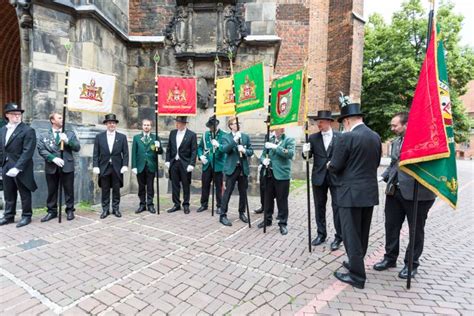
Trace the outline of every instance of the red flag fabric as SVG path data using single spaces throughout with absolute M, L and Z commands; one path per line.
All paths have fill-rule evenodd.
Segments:
M 158 112 L 160 116 L 174 116 L 178 115 L 183 116 L 195 116 L 197 112 L 197 82 L 196 78 L 188 78 L 164 76 L 158 76 Z

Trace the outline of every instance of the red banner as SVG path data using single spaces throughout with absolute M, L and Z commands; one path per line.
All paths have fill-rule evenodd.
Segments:
M 178 115 L 195 116 L 197 111 L 197 82 L 196 78 L 187 78 L 163 76 L 158 76 L 158 114 L 164 116 L 173 116 Z

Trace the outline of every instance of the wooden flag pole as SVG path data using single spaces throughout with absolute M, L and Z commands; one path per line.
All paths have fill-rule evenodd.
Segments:
M 309 164 L 309 153 L 308 153 L 305 160 L 306 164 L 306 177 L 307 199 L 307 215 L 308 237 L 308 249 L 310 253 L 312 252 L 311 235 L 311 218 L 310 195 L 310 187 Z M 308 84 L 309 86 L 308 69 L 305 64 L 304 87 L 304 93 L 305 111 L 304 116 L 305 124 L 304 122 L 305 143 L 309 143 L 309 135 L 308 112 Z
M 217 54 L 214 61 L 215 70 L 214 68 L 214 95 L 213 118 L 214 119 L 213 126 L 212 139 L 216 139 L 217 135 L 216 130 L 217 127 L 216 122 L 216 117 L 217 95 L 217 70 L 219 62 Z M 215 159 L 216 153 L 216 149 L 212 143 L 212 151 L 213 155 L 212 160 L 212 184 L 211 207 L 211 215 L 214 216 L 215 208 L 215 194 L 216 186 L 215 167 L 216 163 Z M 203 142 L 205 145 L 205 138 Z M 223 188 L 219 188 L 220 190 Z
M 155 129 L 156 139 L 158 139 L 158 134 L 159 130 L 158 123 L 159 116 L 158 107 L 158 65 L 160 60 L 160 56 L 157 50 L 153 58 L 155 63 Z M 160 213 L 160 201 L 159 178 L 159 155 L 157 152 L 156 157 L 156 164 L 157 168 L 156 173 L 156 183 L 157 191 L 156 189 L 157 201 L 157 215 L 161 214 Z M 160 147 L 163 145 L 160 141 Z M 158 151 L 158 148 L 155 148 L 156 151 Z

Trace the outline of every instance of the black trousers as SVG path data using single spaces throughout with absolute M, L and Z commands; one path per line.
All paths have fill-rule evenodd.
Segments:
M 22 217 L 32 217 L 32 195 L 30 190 L 14 177 L 10 177 L 5 175 L 8 170 L 4 169 L 3 184 L 5 205 L 4 218 L 7 219 L 14 218 L 16 214 L 16 205 L 18 193 L 19 191 L 20 195 L 22 208 Z
M 238 183 L 239 199 L 239 204 L 238 209 L 239 213 L 244 213 L 246 210 L 247 195 L 248 181 L 248 177 L 244 175 L 240 166 L 237 166 L 234 172 L 230 175 L 226 177 L 226 187 L 223 198 L 221 210 L 221 216 L 225 215 L 227 214 L 228 206 L 236 182 Z
M 183 188 L 183 201 L 182 205 L 189 207 L 190 203 L 190 190 L 191 178 L 192 174 L 191 172 L 187 172 L 183 165 L 177 160 L 173 160 L 171 163 L 169 173 L 170 171 L 170 177 L 172 185 L 172 199 L 174 206 L 181 207 L 180 195 L 181 183 Z
M 153 199 L 154 201 L 154 183 L 156 172 L 150 172 L 146 164 L 142 172 L 137 174 L 138 190 L 138 194 L 140 202 L 140 206 L 154 206 Z
M 265 196 L 265 185 L 266 177 L 264 176 L 265 170 L 265 166 L 264 168 L 263 164 L 260 170 L 259 177 L 260 181 L 259 185 L 260 193 L 260 197 L 261 207 L 263 208 Z
M 326 224 L 326 208 L 328 197 L 327 199 L 328 190 L 330 191 L 331 197 L 331 202 L 333 213 L 333 221 L 335 229 L 335 240 L 342 240 L 341 225 L 337 204 L 337 198 L 336 187 L 329 185 L 329 181 L 327 177 L 326 178 L 321 186 L 312 185 L 315 208 L 315 217 L 317 228 L 317 234 L 326 240 L 327 235 Z
M 60 172 L 58 167 L 56 172 L 52 174 L 45 173 L 48 190 L 47 201 L 46 201 L 48 213 L 57 214 L 57 205 L 59 189 Z M 64 192 L 65 201 L 66 207 L 66 212 L 74 211 L 74 172 L 67 173 L 61 173 L 61 184 L 63 188 Z
M 212 169 L 210 165 L 206 170 L 202 172 L 202 189 L 200 202 L 203 207 L 207 208 L 208 206 L 209 196 L 211 191 L 211 187 L 213 174 Z M 215 172 L 215 186 L 216 204 L 217 208 L 221 207 L 222 203 L 223 172 Z
M 102 207 L 103 211 L 110 211 L 110 190 L 112 190 L 112 211 L 116 211 L 119 210 L 120 198 L 120 188 L 121 184 L 120 180 L 120 176 L 116 174 L 111 164 L 109 164 L 106 169 L 104 173 L 100 178 L 101 187 L 102 191 Z
M 290 180 L 277 180 L 273 176 L 269 177 L 266 177 L 265 192 L 265 204 L 264 202 L 266 218 L 267 223 L 271 223 L 272 221 L 274 210 L 274 200 L 276 199 L 277 206 L 278 210 L 278 215 L 276 219 L 279 221 L 279 225 L 283 226 L 287 226 L 288 214 L 288 200 L 290 184 Z
M 410 230 L 413 224 L 413 201 L 405 200 L 402 196 L 399 189 L 396 189 L 394 196 L 386 196 L 385 211 L 385 228 L 386 236 L 385 253 L 384 258 L 391 262 L 396 262 L 399 254 L 400 236 L 400 231 L 406 216 Z M 414 254 L 413 267 L 416 268 L 419 266 L 419 259 L 422 253 L 424 244 L 424 229 L 429 210 L 434 203 L 434 200 L 430 200 L 426 201 L 418 201 L 418 207 L 414 245 Z M 405 265 L 408 265 L 408 258 L 411 241 L 410 241 L 404 257 Z
M 349 261 L 350 269 L 350 276 L 357 281 L 361 282 L 365 282 L 366 278 L 364 259 L 367 251 L 370 228 L 373 210 L 373 206 L 371 207 L 354 207 L 350 208 L 346 207 L 340 207 L 339 209 L 342 231 L 343 241 Z

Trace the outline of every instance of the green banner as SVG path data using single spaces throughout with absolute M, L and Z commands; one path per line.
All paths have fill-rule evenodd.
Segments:
M 303 70 L 299 70 L 299 71 L 273 81 L 271 88 L 271 102 L 270 125 L 273 128 L 278 128 L 290 125 L 298 124 L 298 116 L 302 92 L 303 74 Z
M 234 74 L 234 81 L 236 110 L 236 114 L 257 110 L 264 108 L 265 103 L 264 72 L 264 67 L 262 62 L 251 67 Z

